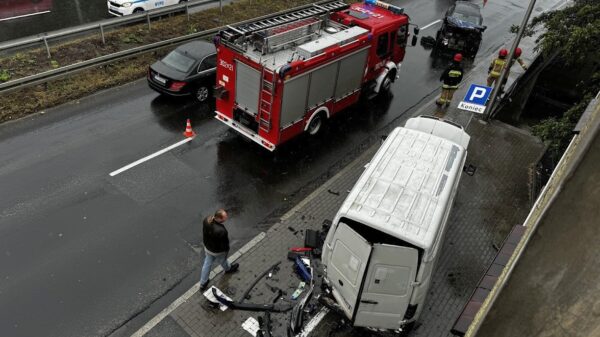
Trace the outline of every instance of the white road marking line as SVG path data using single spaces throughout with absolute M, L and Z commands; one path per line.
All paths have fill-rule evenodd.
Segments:
M 109 174 L 111 177 L 121 173 L 142 163 L 160 155 L 175 148 L 184 144 L 192 140 L 195 137 L 191 137 L 183 140 L 170 146 L 156 152 L 150 155 L 136 161 L 121 168 L 117 170 L 112 172 Z
M 325 307 L 323 307 L 306 325 L 305 327 L 300 334 L 295 337 L 307 337 L 321 321 L 329 311 L 329 309 Z
M 421 31 L 426 29 L 442 21 L 440 18 L 439 20 L 437 20 L 428 24 L 420 29 Z
M 200 288 L 200 282 L 197 282 L 187 291 L 168 306 L 165 308 L 144 325 L 131 335 L 131 337 L 142 337 L 167 316 L 169 315 L 182 304 L 191 298 Z M 229 263 L 233 263 L 245 253 L 260 242 L 266 236 L 264 232 L 261 232 L 228 258 Z M 211 280 L 219 274 L 222 270 L 222 266 L 218 266 L 210 272 L 209 280 Z
M 52 12 L 48 10 L 44 11 L 38 12 L 22 15 L 16 16 L 0 19 L 0 23 L 2 21 L 6 21 L 14 19 L 18 19 L 27 17 L 37 15 L 44 14 Z
M 131 337 L 142 337 L 163 319 L 179 306 L 185 302 L 190 298 L 198 291 L 200 287 L 200 283 L 198 282 L 187 291 L 182 296 L 178 298 L 173 302 L 166 308 L 164 309 L 151 320 L 133 334 L 132 333 Z

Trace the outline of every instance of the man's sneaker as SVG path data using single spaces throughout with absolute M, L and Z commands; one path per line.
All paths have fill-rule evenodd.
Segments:
M 226 271 L 225 272 L 226 274 L 233 273 L 237 271 L 238 271 L 239 267 L 239 264 L 237 263 L 233 263 L 229 266 L 231 267 Z
M 207 281 L 206 283 L 202 284 L 200 284 L 200 291 L 205 291 L 207 289 L 208 285 L 209 282 Z

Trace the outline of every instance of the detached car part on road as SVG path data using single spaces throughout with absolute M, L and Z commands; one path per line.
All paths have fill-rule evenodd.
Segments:
M 168 54 L 161 60 L 156 62 L 149 67 L 147 78 L 150 88 L 162 94 L 172 96 L 187 96 L 192 95 L 198 102 L 205 102 L 211 95 L 212 88 L 215 82 L 216 50 L 214 44 L 200 40 L 187 43 L 180 46 Z
M 441 27 L 437 32 L 436 39 L 435 50 L 440 53 L 454 53 L 459 52 L 467 57 L 474 58 L 478 52 L 482 39 L 482 35 L 487 27 L 482 25 L 483 21 L 479 5 L 464 1 L 458 1 L 447 10 L 447 11 Z
M 404 128 L 398 126 L 386 139 L 348 195 L 335 217 L 324 244 L 322 258 L 325 269 L 325 283 L 330 289 L 333 297 L 353 326 L 394 330 L 410 330 L 423 309 L 425 299 L 448 226 L 448 219 L 467 155 L 467 149 L 470 138 L 460 125 L 433 117 L 409 118 Z

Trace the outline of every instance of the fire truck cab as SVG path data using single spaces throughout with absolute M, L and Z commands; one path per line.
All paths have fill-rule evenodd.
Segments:
M 246 137 L 271 151 L 281 144 L 305 132 L 312 135 L 317 134 L 322 128 L 324 121 L 341 110 L 357 102 L 363 93 L 368 98 L 389 90 L 392 83 L 397 79 L 407 44 L 409 19 L 402 8 L 371 0 L 365 3 L 345 4 L 342 0 L 310 5 L 296 11 L 235 26 L 229 26 L 215 37 L 217 48 L 216 118 Z

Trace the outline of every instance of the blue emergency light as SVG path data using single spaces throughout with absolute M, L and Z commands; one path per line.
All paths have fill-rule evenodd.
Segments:
M 376 0 L 365 0 L 366 5 L 372 5 L 380 7 L 388 10 L 395 14 L 403 14 L 404 12 L 404 8 L 389 4 L 388 3 Z

